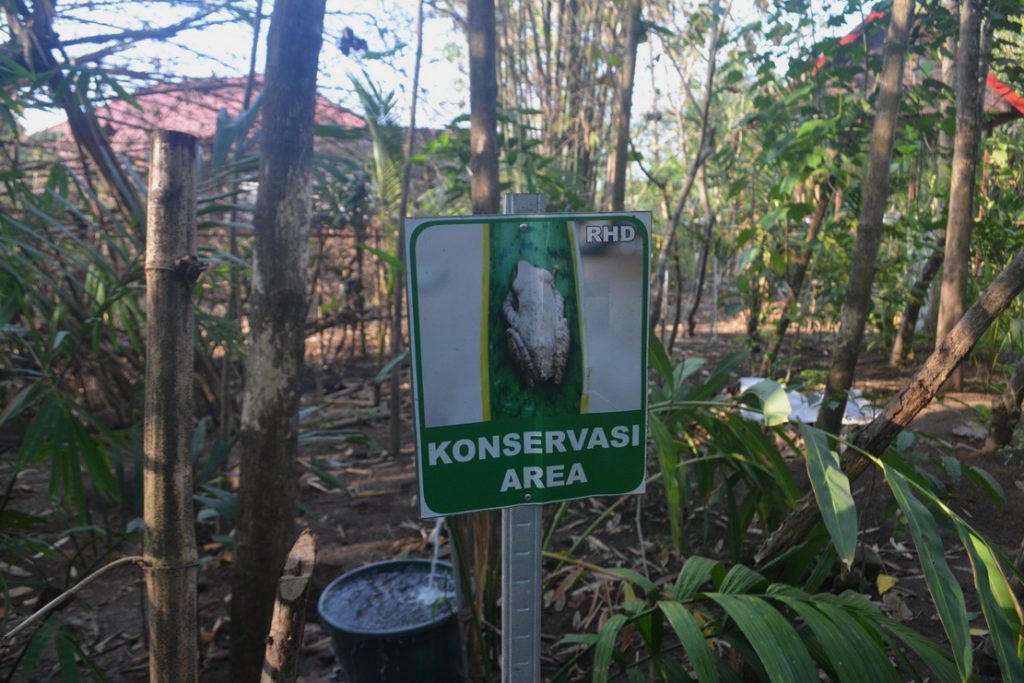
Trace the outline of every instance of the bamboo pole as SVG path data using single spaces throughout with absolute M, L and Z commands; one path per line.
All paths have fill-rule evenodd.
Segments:
M 196 138 L 185 133 L 160 131 L 153 137 L 147 218 L 146 273 L 147 333 L 144 422 L 144 501 L 147 620 L 150 648 L 150 681 L 184 683 L 197 680 L 197 613 L 196 602 L 197 556 L 192 499 L 192 481 L 189 451 L 192 417 L 194 319 L 191 301 L 195 283 L 202 269 L 196 254 Z

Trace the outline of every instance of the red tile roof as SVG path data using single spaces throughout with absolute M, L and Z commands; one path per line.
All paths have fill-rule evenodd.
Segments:
M 211 78 L 187 80 L 179 83 L 161 85 L 138 91 L 133 95 L 141 110 L 124 100 L 114 100 L 106 105 L 96 108 L 96 117 L 106 132 L 116 153 L 137 159 L 145 158 L 148 149 L 150 132 L 158 128 L 182 131 L 195 135 L 202 141 L 212 141 L 217 127 L 218 113 L 222 111 L 233 117 L 238 115 L 243 106 L 246 78 Z M 367 124 L 362 117 L 318 94 L 315 113 L 317 123 L 337 125 L 346 128 L 364 128 Z M 59 137 L 71 138 L 68 125 L 65 121 L 44 131 Z M 262 79 L 258 79 L 255 94 L 259 92 Z

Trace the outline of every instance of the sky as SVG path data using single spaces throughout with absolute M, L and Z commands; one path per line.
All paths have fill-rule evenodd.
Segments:
M 324 45 L 321 53 L 319 85 L 324 95 L 358 112 L 358 101 L 350 85 L 352 76 L 365 70 L 370 78 L 396 93 L 398 120 L 408 120 L 414 57 L 416 0 L 328 0 Z M 182 33 L 169 41 L 141 41 L 107 59 L 103 64 L 184 77 L 237 76 L 247 74 L 252 33 L 250 26 L 234 21 Z M 468 89 L 465 73 L 465 38 L 451 19 L 428 10 L 424 26 L 424 49 L 417 125 L 438 128 L 468 110 Z M 189 15 L 193 8 L 161 2 L 143 1 L 104 9 L 101 2 L 75 13 L 72 18 L 58 18 L 55 28 L 66 42 L 87 35 L 109 33 L 111 26 L 130 28 L 155 27 L 174 23 Z M 648 49 L 640 50 L 634 108 L 637 113 L 650 110 L 656 94 L 647 64 L 653 53 Z M 357 54 L 344 55 L 336 45 L 344 27 L 350 27 L 367 42 L 369 51 L 388 53 L 383 59 L 366 59 Z M 65 120 L 58 111 L 28 110 L 21 120 L 28 134 Z M 735 0 L 734 15 L 738 21 L 749 21 L 757 15 L 753 0 Z M 257 72 L 263 72 L 268 21 L 264 20 L 257 58 Z M 96 49 L 95 44 L 81 44 L 68 47 L 69 56 L 76 59 Z M 842 35 L 858 20 L 855 16 L 844 26 L 831 29 L 823 28 L 823 34 Z M 126 16 L 122 10 L 127 6 L 135 12 Z M 835 0 L 815 0 L 817 5 Z M 272 6 L 272 0 L 265 0 L 267 7 Z M 226 22 L 227 14 L 218 17 Z

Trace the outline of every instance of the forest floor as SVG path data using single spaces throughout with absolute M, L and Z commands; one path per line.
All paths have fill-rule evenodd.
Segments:
M 433 520 L 420 520 L 408 397 L 402 425 L 403 445 L 398 455 L 386 452 L 389 430 L 386 407 L 376 408 L 372 383 L 375 370 L 366 358 L 332 369 L 338 378 L 323 397 L 318 415 L 370 436 L 370 444 L 303 452 L 343 483 L 344 489 L 333 488 L 310 470 L 301 475 L 302 515 L 296 519 L 296 528 L 309 527 L 317 534 L 319 551 L 300 673 L 301 682 L 344 681 L 333 655 L 329 634 L 315 616 L 315 599 L 331 579 L 367 563 L 389 559 L 430 556 Z M 999 544 L 1008 555 L 1014 552 L 1024 535 L 1024 457 L 980 452 L 985 436 L 984 416 L 994 392 L 971 366 L 967 367 L 968 392 L 947 394 L 927 407 L 910 426 L 933 463 L 945 455 L 986 469 L 1005 491 L 1007 503 L 1001 508 L 965 477 L 949 483 L 949 504 Z M 893 507 L 886 485 L 871 473 L 854 483 L 863 545 L 874 551 L 870 564 L 834 582 L 859 589 L 878 601 L 889 614 L 937 640 L 945 639 L 926 590 L 914 548 L 905 532 L 893 529 Z M 77 631 L 80 640 L 110 681 L 147 681 L 147 661 L 143 613 L 144 581 L 138 569 L 123 568 L 87 588 L 58 616 Z M 579 558 L 601 566 L 633 566 L 657 578 L 677 574 L 681 561 L 671 546 L 661 487 L 654 484 L 646 495 L 624 501 L 577 551 Z M 619 587 L 594 576 L 574 585 L 571 567 L 557 569 L 548 561 L 543 631 L 545 673 L 554 672 L 560 653 L 549 645 L 571 632 L 594 632 L 607 616 L 601 596 L 612 595 Z M 202 564 L 199 581 L 202 681 L 226 681 L 230 553 L 214 540 L 215 521 L 199 524 Z M 677 340 L 674 357 L 704 357 L 710 370 L 717 359 L 744 346 L 744 335 L 727 327 L 713 339 L 705 327 L 694 337 Z M 858 368 L 857 386 L 880 406 L 913 370 L 895 371 L 869 353 Z M 553 549 L 563 549 L 599 514 L 620 499 L 611 497 L 577 501 L 566 510 Z M 14 507 L 28 513 L 46 507 L 48 469 L 25 470 L 16 485 Z M 827 365 L 827 340 L 804 334 L 793 376 L 822 377 Z M 977 611 L 968 563 L 958 543 L 949 538 L 948 556 L 968 595 L 968 610 Z M 59 677 L 55 655 L 45 653 L 33 673 L 17 680 L 49 681 Z M 11 596 L 20 615 L 43 597 L 28 590 Z M 714 531 L 725 526 L 713 515 L 710 541 L 701 554 L 724 555 L 722 540 L 715 542 Z M 880 595 L 875 577 L 880 572 L 897 580 L 894 587 Z M 0 660 L 0 675 L 12 663 L 13 651 Z M 313 390 L 304 403 L 318 403 Z M 441 548 L 442 559 L 448 556 L 447 542 Z

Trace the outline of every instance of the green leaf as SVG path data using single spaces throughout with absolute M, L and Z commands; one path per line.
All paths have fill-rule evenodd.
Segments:
M 624 615 L 618 614 L 609 618 L 599 633 L 594 653 L 593 683 L 604 683 L 608 681 L 615 642 L 619 632 L 628 620 Z
M 736 623 L 760 660 L 771 683 L 820 683 L 816 668 L 805 646 L 791 624 L 781 614 L 762 598 L 751 595 L 733 595 L 721 593 L 709 593 L 707 597 L 719 604 Z
M 404 270 L 404 263 L 394 255 L 383 251 L 370 245 L 360 242 L 358 246 L 376 256 L 382 261 L 394 269 L 398 271 Z
M 967 464 L 965 464 L 966 473 L 969 478 L 984 491 L 996 505 L 998 507 L 1004 507 L 1006 500 L 1006 495 L 1004 489 L 996 479 L 988 472 L 982 468 Z
M 673 379 L 672 363 L 667 354 L 665 349 L 658 336 L 654 334 L 649 334 L 649 359 L 651 364 L 666 383 L 671 383 Z
M 737 564 L 730 568 L 730 569 L 718 587 L 721 592 L 733 594 L 746 593 L 766 583 L 767 579 L 762 575 L 755 571 L 743 565 Z
M 713 569 L 721 564 L 719 562 L 705 557 L 694 555 L 686 560 L 672 590 L 673 600 L 684 601 L 692 600 L 702 584 L 706 582 Z
M 409 357 L 409 351 L 405 350 L 387 362 L 380 370 L 374 378 L 374 383 L 380 383 L 398 366 L 405 362 Z
M 648 423 L 654 440 L 666 495 L 667 512 L 673 544 L 680 549 L 682 542 L 682 509 L 681 490 L 678 471 L 680 466 L 679 453 L 671 434 L 657 415 L 650 413 L 648 417 Z
M 873 641 L 865 636 L 862 629 L 851 618 L 841 626 L 818 609 L 818 605 L 800 597 L 797 591 L 769 591 L 770 597 L 786 605 L 800 617 L 812 632 L 829 664 L 832 677 L 843 683 L 860 683 L 866 681 L 881 683 L 888 681 L 898 683 L 899 679 L 894 674 L 891 666 L 880 643 Z M 789 587 L 779 586 L 784 589 Z
M 604 569 L 607 573 L 624 579 L 641 588 L 649 598 L 657 597 L 659 593 L 657 586 L 651 581 L 636 571 L 628 568 L 618 567 Z
M 1020 607 L 990 546 L 966 525 L 956 522 L 957 530 L 971 560 L 974 582 L 985 619 L 988 624 L 1004 681 L 1024 681 L 1024 661 L 1018 653 L 1018 639 L 1021 633 Z
M 74 648 L 67 635 L 63 632 L 59 632 L 55 641 L 61 676 L 61 680 L 65 683 L 76 683 L 81 679 L 77 667 Z
M 839 557 L 847 567 L 851 566 L 855 554 L 857 538 L 857 523 L 856 510 L 848 479 L 841 469 L 838 455 L 829 448 L 828 437 L 826 433 L 810 425 L 799 423 L 798 428 L 806 444 L 806 460 L 808 475 L 824 522 L 832 539 Z
M 717 683 L 719 679 L 716 658 L 703 634 L 700 626 L 693 614 L 682 605 L 676 602 L 660 601 L 658 606 L 674 630 L 687 655 L 699 681 L 703 683 Z
M 858 620 L 842 609 L 824 600 L 814 600 L 814 607 L 818 609 L 836 625 L 839 631 L 850 643 L 858 654 L 859 663 L 854 665 L 855 670 L 865 670 L 868 676 L 858 680 L 869 680 L 875 683 L 899 683 L 900 680 L 886 655 L 882 642 L 874 637 Z M 856 678 L 849 679 L 856 682 Z M 844 675 L 839 672 L 840 678 Z
M 969 630 L 969 625 L 962 591 L 944 556 L 944 545 L 939 535 L 937 525 L 930 511 L 912 494 L 904 476 L 883 462 L 882 467 L 895 498 L 907 521 L 919 555 L 920 564 L 940 618 L 950 642 L 960 676 L 965 680 L 970 676 L 973 660 Z
M 774 426 L 784 423 L 792 411 L 792 406 L 784 389 L 776 382 L 766 379 L 750 387 L 744 392 L 743 397 L 750 395 L 757 397 L 761 404 L 761 410 L 765 426 Z

